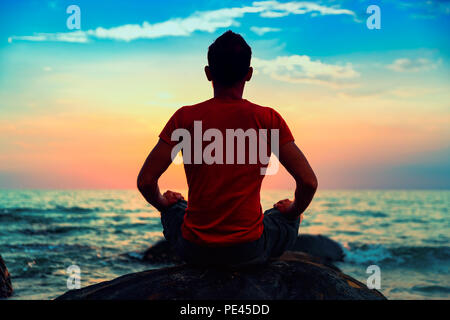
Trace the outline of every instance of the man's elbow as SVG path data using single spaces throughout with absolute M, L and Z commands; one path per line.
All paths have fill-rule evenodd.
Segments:
M 309 177 L 303 181 L 303 187 L 307 189 L 309 191 L 314 194 L 316 191 L 318 187 L 318 181 L 316 176 L 314 175 L 310 177 Z
M 145 184 L 143 180 L 139 177 L 138 176 L 137 183 L 137 188 L 142 194 L 143 192 L 143 191 L 145 188 Z
M 143 176 L 139 175 L 137 179 L 137 187 L 138 189 L 142 194 L 151 188 L 152 184 L 151 180 L 147 179 L 146 180 Z

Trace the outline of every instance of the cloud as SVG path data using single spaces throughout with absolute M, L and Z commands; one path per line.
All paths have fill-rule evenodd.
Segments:
M 261 72 L 268 75 L 272 78 L 280 81 L 292 83 L 303 83 L 323 85 L 327 85 L 333 87 L 339 87 L 353 84 L 352 81 L 360 76 L 358 72 L 354 70 L 351 64 L 341 65 L 330 64 L 324 63 L 318 60 L 311 60 L 310 56 L 302 55 L 294 55 L 290 56 L 280 56 L 271 60 L 266 60 L 255 58 L 252 61 L 252 66 L 255 67 L 256 72 Z
M 249 29 L 252 31 L 256 34 L 260 36 L 261 36 L 269 32 L 277 32 L 282 30 L 280 28 L 262 27 L 257 27 L 253 26 Z
M 31 36 L 12 36 L 8 38 L 8 42 L 11 43 L 15 40 L 27 41 L 38 42 L 42 41 L 57 42 L 81 43 L 87 43 L 89 39 L 88 38 L 88 33 L 83 31 L 73 31 L 75 32 L 61 33 L 37 33 Z
M 200 31 L 212 33 L 221 28 L 227 28 L 233 26 L 240 26 L 238 19 L 247 14 L 259 14 L 260 17 L 267 18 L 273 18 L 286 16 L 291 14 L 296 15 L 310 14 L 315 16 L 318 15 L 346 15 L 355 16 L 354 12 L 350 10 L 338 8 L 334 6 L 330 7 L 310 2 L 298 2 L 294 1 L 283 3 L 276 1 L 257 1 L 248 6 L 228 8 L 206 11 L 198 11 L 185 18 L 173 18 L 162 22 L 151 24 L 145 21 L 141 24 L 128 24 L 110 28 L 99 27 L 95 29 L 65 33 L 36 33 L 30 36 L 11 36 L 7 41 L 12 42 L 13 40 L 32 41 L 50 41 L 87 43 L 91 38 L 104 39 L 109 39 L 123 41 L 130 41 L 138 39 L 151 39 L 172 36 L 188 36 L 196 31 Z
M 350 10 L 333 7 L 329 7 L 312 2 L 291 2 L 281 3 L 277 1 L 262 1 L 260 2 L 253 2 L 253 6 L 257 6 L 263 8 L 260 14 L 261 17 L 274 18 L 286 16 L 292 14 L 298 15 L 310 13 L 314 13 L 316 15 L 342 15 L 340 14 L 356 16 L 354 12 Z
M 436 68 L 439 62 L 433 62 L 425 58 L 419 58 L 414 60 L 406 58 L 397 59 L 390 64 L 386 66 L 387 68 L 397 72 L 415 72 L 431 70 Z

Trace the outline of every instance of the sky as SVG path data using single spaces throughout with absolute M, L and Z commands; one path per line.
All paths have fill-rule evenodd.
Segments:
M 254 76 L 245 89 L 244 98 L 258 104 L 275 108 L 287 122 L 301 150 L 305 153 L 317 175 L 321 189 L 450 189 L 450 41 L 450 1 L 331 1 L 309 2 L 285 1 L 111 1 L 11 1 L 0 1 L 0 188 L 88 189 L 135 188 L 137 175 L 144 160 L 157 141 L 159 133 L 172 114 L 181 106 L 194 104 L 212 98 L 212 89 L 204 74 L 207 48 L 216 38 L 229 29 L 242 35 L 252 48 Z M 183 166 L 172 165 L 161 179 L 161 188 L 184 189 L 186 185 Z M 296 185 L 284 169 L 264 180 L 263 188 L 287 189 Z M 80 7 L 80 29 L 69 29 L 67 22 L 73 12 L 65 12 L 71 4 Z M 367 20 L 373 12 L 366 10 L 372 4 L 380 8 L 380 29 L 368 29 Z

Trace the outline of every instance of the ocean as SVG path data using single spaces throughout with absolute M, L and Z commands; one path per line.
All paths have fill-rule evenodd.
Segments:
M 52 299 L 67 291 L 67 268 L 72 265 L 80 267 L 82 287 L 129 273 L 165 266 L 145 263 L 140 260 L 143 251 L 162 238 L 162 229 L 158 212 L 146 203 L 136 190 L 119 191 L 113 190 L 98 191 L 86 190 L 43 191 L 39 190 L 0 190 L 0 251 L 12 276 L 15 292 L 12 299 Z M 336 264 L 344 272 L 365 283 L 370 274 L 365 272 L 370 265 L 378 265 L 381 272 L 381 291 L 388 299 L 450 299 L 450 221 L 448 212 L 450 196 L 450 191 L 325 191 L 319 191 L 305 214 L 299 233 L 324 235 L 341 243 L 346 254 L 345 261 Z M 267 190 L 262 192 L 262 209 L 268 209 L 278 200 L 292 196 L 293 192 L 278 190 Z

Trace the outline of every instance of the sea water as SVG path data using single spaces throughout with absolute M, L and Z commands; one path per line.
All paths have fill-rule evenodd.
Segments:
M 13 299 L 52 299 L 67 291 L 68 267 L 74 265 L 79 267 L 82 287 L 118 277 L 125 274 L 164 266 L 145 263 L 141 260 L 143 251 L 162 238 L 162 228 L 158 212 L 146 203 L 144 199 L 134 190 L 119 191 L 79 190 L 51 191 L 35 190 L 0 190 L 0 251 L 10 271 L 15 291 Z M 345 250 L 345 261 L 336 264 L 344 272 L 364 283 L 371 274 L 366 272 L 369 266 L 376 265 L 380 268 L 380 291 L 391 299 L 450 299 L 450 221 L 448 212 L 450 196 L 450 191 L 326 191 L 319 191 L 305 214 L 299 233 L 323 234 L 339 242 Z M 280 199 L 292 197 L 292 192 L 280 190 L 267 190 L 262 192 L 262 209 L 267 209 Z

